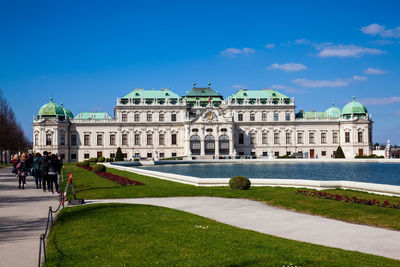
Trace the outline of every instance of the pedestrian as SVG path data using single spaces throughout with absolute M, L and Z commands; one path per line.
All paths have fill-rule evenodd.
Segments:
M 19 184 L 18 188 L 23 189 L 25 189 L 25 185 L 26 177 L 28 172 L 27 161 L 26 163 L 27 158 L 25 153 L 23 153 L 20 158 L 16 166 L 18 176 L 18 180 Z
M 32 169 L 32 173 L 35 179 L 36 188 L 39 189 L 41 189 L 42 185 L 41 186 L 42 178 L 42 177 L 39 170 L 39 163 L 41 156 L 41 154 L 37 152 L 34 156 Z
M 58 156 L 58 167 L 57 171 L 58 175 L 58 187 L 62 186 L 61 185 L 61 179 L 62 171 L 63 163 L 63 159 L 59 154 Z M 57 189 L 57 193 L 59 193 L 59 189 Z
M 55 154 L 51 154 L 53 155 L 49 156 L 48 165 L 48 176 L 49 190 L 54 194 L 53 185 L 54 183 L 57 194 L 59 192 L 58 189 L 57 173 L 58 171 L 58 160 L 56 155 Z
M 39 160 L 38 163 L 39 171 L 39 175 L 40 175 L 42 179 L 42 183 L 43 191 L 46 192 L 46 183 L 47 185 L 48 190 L 50 190 L 48 178 L 48 168 L 49 170 L 48 161 L 48 152 L 44 150 L 43 155 Z
M 16 176 L 17 178 L 17 173 L 16 164 L 18 163 L 19 159 L 17 154 L 14 154 L 13 158 L 12 159 L 12 163 L 13 167 L 12 170 L 12 174 L 13 172 Z

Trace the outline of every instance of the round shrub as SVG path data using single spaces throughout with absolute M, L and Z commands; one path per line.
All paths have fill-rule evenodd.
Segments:
M 93 168 L 93 172 L 97 173 L 100 172 L 106 172 L 106 167 L 102 164 L 96 164 Z
M 98 162 L 98 158 L 91 158 L 90 157 L 89 162 L 93 162 L 94 163 Z
M 251 184 L 250 180 L 246 177 L 242 176 L 235 176 L 231 178 L 229 182 L 229 185 L 232 190 L 249 190 L 251 185 Z
M 82 166 L 85 167 L 89 167 L 90 166 L 90 162 L 88 160 L 84 160 L 82 163 Z
M 113 162 L 113 159 L 111 158 L 106 158 L 106 162 Z
M 105 162 L 105 157 L 99 157 L 98 160 L 98 162 Z

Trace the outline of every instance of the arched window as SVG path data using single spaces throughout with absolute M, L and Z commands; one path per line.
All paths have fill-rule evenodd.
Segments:
M 214 136 L 210 135 L 207 135 L 204 140 L 205 151 L 205 155 L 214 155 L 215 153 L 215 140 Z
M 191 154 L 194 155 L 200 155 L 201 144 L 200 140 L 200 136 L 196 135 L 192 135 L 190 138 L 190 146 Z
M 219 139 L 219 154 L 222 155 L 229 155 L 229 137 L 226 135 L 221 135 Z

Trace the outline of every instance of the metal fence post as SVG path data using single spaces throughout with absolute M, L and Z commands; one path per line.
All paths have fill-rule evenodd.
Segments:
M 43 249 L 43 253 L 44 263 L 46 263 L 46 252 L 45 241 L 45 237 L 43 233 L 42 235 L 42 239 Z
M 41 265 L 41 255 L 42 241 L 42 234 L 40 237 L 39 252 L 38 267 L 42 266 Z
M 51 221 L 51 225 L 53 225 L 53 217 L 52 212 L 52 208 L 50 205 L 49 210 L 49 214 Z

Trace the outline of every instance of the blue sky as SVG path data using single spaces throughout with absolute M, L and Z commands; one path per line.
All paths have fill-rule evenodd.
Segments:
M 324 1 L 260 1 L 55 1 L 0 1 L 0 87 L 13 108 L 28 137 L 32 139 L 32 119 L 39 109 L 52 95 L 57 103 L 61 102 L 75 114 L 85 111 L 104 111 L 112 114 L 116 99 L 128 93 L 134 88 L 156 89 L 169 88 L 180 95 L 191 89 L 194 80 L 198 86 L 206 86 L 208 81 L 212 82 L 212 87 L 227 97 L 240 88 L 256 89 L 275 88 L 287 95 L 295 97 L 297 109 L 324 111 L 334 102 L 341 108 L 354 97 L 366 104 L 374 120 L 374 142 L 384 142 L 388 139 L 400 145 L 400 1 L 336 1 L 322 4 Z

